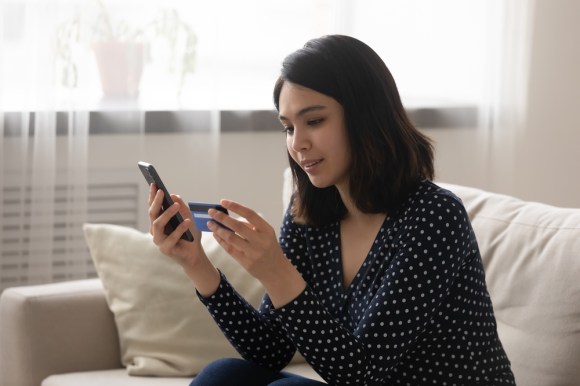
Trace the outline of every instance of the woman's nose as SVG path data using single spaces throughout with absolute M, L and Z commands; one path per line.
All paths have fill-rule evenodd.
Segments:
M 302 130 L 295 128 L 293 134 L 291 138 L 291 144 L 292 150 L 296 151 L 297 152 L 303 151 L 308 149 L 310 145 L 310 142 L 305 132 Z

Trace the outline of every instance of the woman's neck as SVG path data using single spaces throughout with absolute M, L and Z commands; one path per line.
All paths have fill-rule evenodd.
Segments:
M 367 222 L 373 218 L 384 218 L 386 213 L 366 213 L 360 210 L 352 197 L 349 192 L 348 187 L 342 186 L 337 185 L 337 189 L 341 197 L 341 199 L 346 209 L 346 214 L 344 219 L 354 223 L 361 222 Z

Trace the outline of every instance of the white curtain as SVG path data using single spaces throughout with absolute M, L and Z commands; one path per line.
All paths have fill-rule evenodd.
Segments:
M 517 142 L 525 133 L 531 45 L 535 0 L 515 0 L 507 1 L 495 0 L 490 3 L 497 28 L 491 29 L 490 42 L 486 50 L 488 63 L 488 71 L 485 76 L 487 86 L 481 103 L 480 126 L 480 134 L 486 143 L 487 181 L 489 189 L 509 192 L 514 189 L 514 177 L 516 172 L 517 152 Z
M 291 2 L 264 0 L 169 1 L 105 0 L 0 0 L 0 221 L 0 289 L 12 285 L 81 278 L 94 274 L 79 225 L 88 219 L 89 195 L 89 111 L 120 110 L 257 110 L 272 109 L 271 89 L 283 57 L 311 38 L 331 33 L 346 33 L 362 39 L 378 51 L 394 74 L 405 101 L 418 107 L 475 106 L 482 112 L 479 132 L 486 147 L 490 182 L 505 185 L 513 168 L 513 147 L 521 114 L 525 109 L 526 71 L 533 0 L 439 0 L 298 0 Z M 114 37 L 120 45 L 110 44 Z
M 88 277 L 94 272 L 85 245 L 80 225 L 87 217 L 87 146 L 89 122 L 87 111 L 77 110 L 75 97 L 80 90 L 64 90 L 59 82 L 57 35 L 58 25 L 62 17 L 57 2 L 33 1 L 4 1 L 0 1 L 0 119 L 1 162 L 0 175 L 0 289 L 15 285 L 40 283 Z

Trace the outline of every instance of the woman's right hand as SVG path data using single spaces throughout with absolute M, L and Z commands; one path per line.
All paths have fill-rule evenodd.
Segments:
M 171 195 L 174 202 L 172 206 L 163 211 L 161 207 L 164 192 L 151 183 L 149 195 L 149 207 L 150 229 L 154 243 L 162 253 L 181 265 L 184 270 L 200 293 L 205 296 L 209 295 L 215 291 L 219 285 L 220 279 L 219 273 L 207 257 L 201 244 L 201 233 L 195 226 L 188 205 L 179 196 Z M 172 232 L 168 235 L 165 230 L 170 219 L 179 211 L 184 221 Z M 195 238 L 192 242 L 180 238 L 189 228 Z

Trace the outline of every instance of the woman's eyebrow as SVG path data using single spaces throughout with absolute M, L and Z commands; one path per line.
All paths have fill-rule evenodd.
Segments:
M 299 110 L 296 116 L 299 117 L 309 112 L 314 111 L 326 109 L 326 106 L 320 105 L 312 105 L 303 108 Z M 287 120 L 289 119 L 282 115 L 279 115 L 279 120 L 282 121 L 289 121 Z

